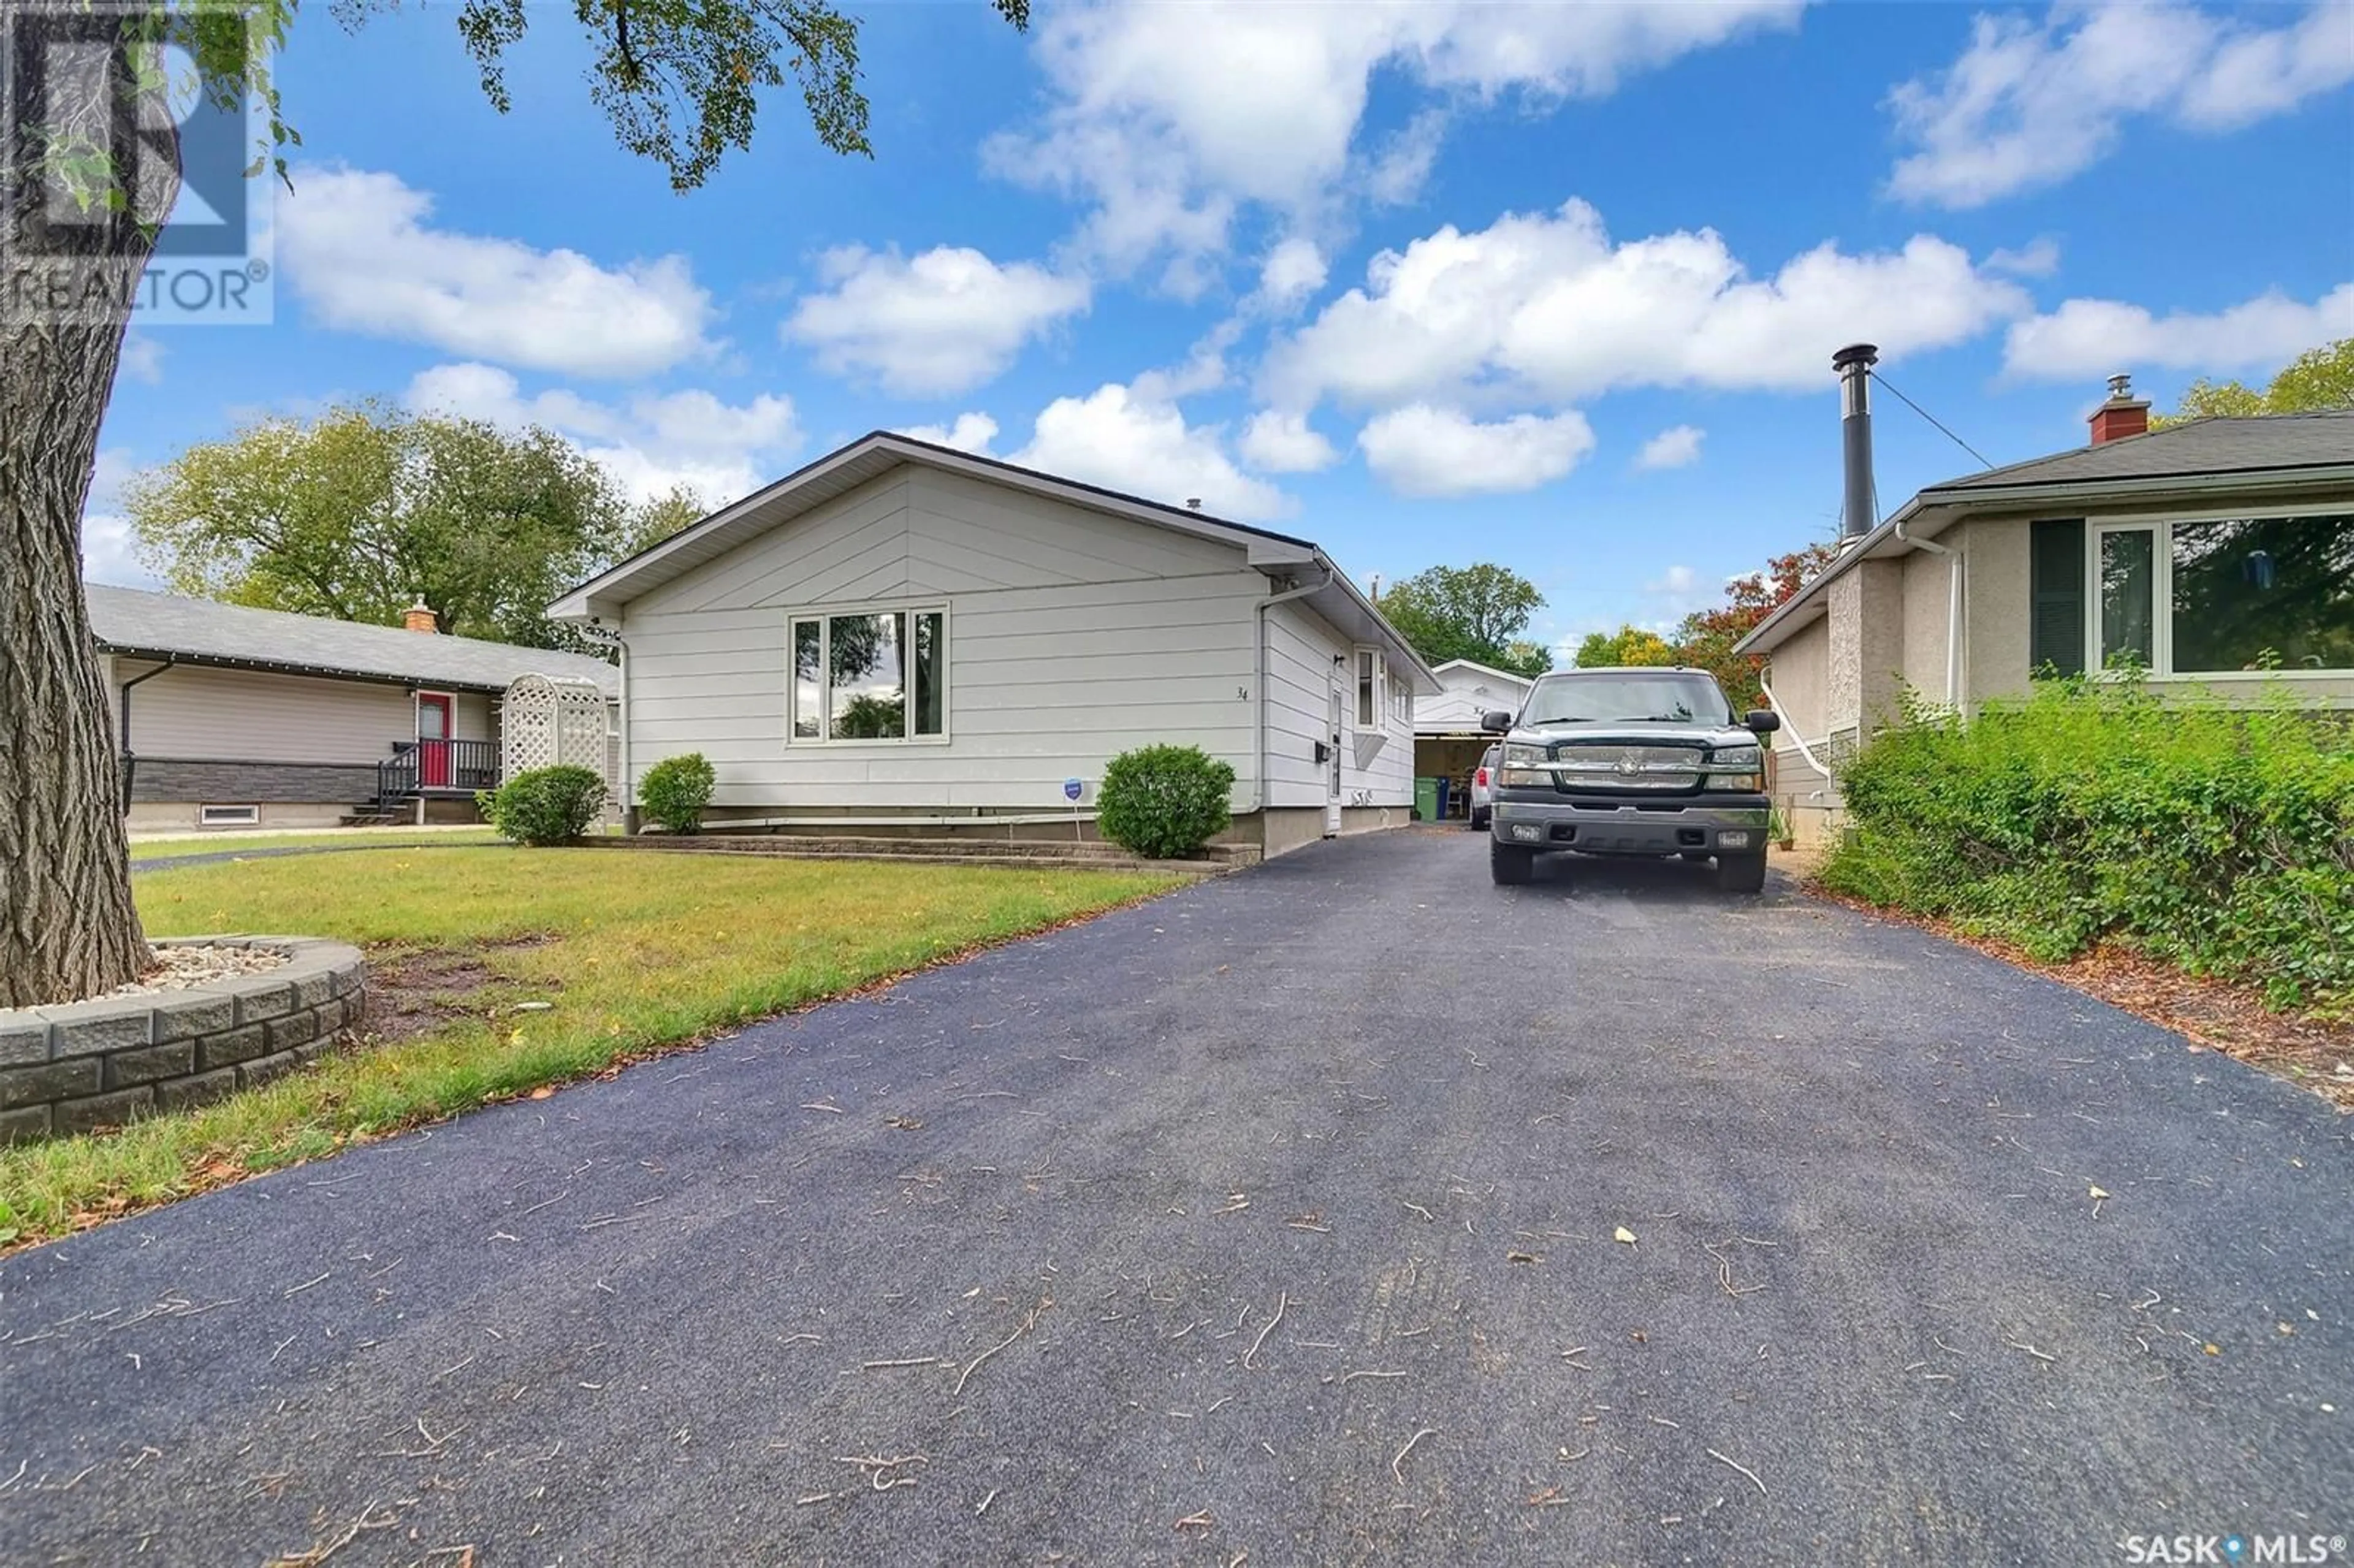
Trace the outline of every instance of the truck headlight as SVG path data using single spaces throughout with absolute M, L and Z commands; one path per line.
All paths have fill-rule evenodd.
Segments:
M 1553 783 L 1546 748 L 1541 745 L 1508 744 L 1504 746 L 1500 760 L 1499 785 L 1504 788 L 1548 788 Z
M 1712 770 L 1755 773 L 1761 770 L 1763 766 L 1761 748 L 1754 744 L 1715 748 L 1709 754 L 1708 766 Z

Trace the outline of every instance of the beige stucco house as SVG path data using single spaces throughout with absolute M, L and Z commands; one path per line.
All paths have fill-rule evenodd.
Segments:
M 529 673 L 593 682 L 610 699 L 618 694 L 619 672 L 602 659 L 440 634 L 429 609 L 413 609 L 404 628 L 355 623 L 99 584 L 84 585 L 90 620 L 105 671 L 111 721 L 121 749 L 127 821 L 133 830 L 326 826 L 355 820 L 473 820 L 473 792 L 501 781 L 501 702 L 512 683 Z
M 2122 376 L 2094 416 L 2087 447 L 1932 485 L 1849 544 L 1836 563 L 1776 610 L 1738 646 L 1768 658 L 1767 685 L 1786 725 L 1775 737 L 1777 800 L 1801 840 L 1819 833 L 1838 810 L 1837 764 L 1898 714 L 1900 693 L 1967 714 L 1991 699 L 2022 696 L 2038 673 L 2071 673 L 2138 664 L 2159 691 L 2203 690 L 2248 700 L 2279 681 L 2316 706 L 2354 706 L 2354 412 L 2198 420 L 2151 432 L 2146 403 L 2129 397 Z
M 1413 803 L 1413 700 L 1438 683 L 1378 610 L 1312 542 L 880 431 L 850 443 L 574 589 L 548 612 L 617 638 L 622 652 L 621 773 L 632 785 L 663 757 L 700 751 L 717 775 L 708 827 L 796 832 L 974 832 L 1000 836 L 1091 836 L 1103 768 L 1117 754 L 1152 744 L 1194 745 L 1234 768 L 1232 841 L 1274 854 L 1328 835 L 1405 823 Z

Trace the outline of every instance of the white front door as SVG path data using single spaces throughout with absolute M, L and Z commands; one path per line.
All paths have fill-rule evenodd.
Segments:
M 1341 666 L 1337 662 L 1331 666 L 1329 689 L 1328 792 L 1324 833 L 1326 837 L 1336 836 L 1341 832 L 1342 793 L 1342 739 L 1344 694 Z

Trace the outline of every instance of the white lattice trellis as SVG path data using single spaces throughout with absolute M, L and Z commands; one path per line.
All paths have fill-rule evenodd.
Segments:
M 604 777 L 608 771 L 607 701 L 596 683 L 581 678 L 526 674 L 512 683 L 502 698 L 503 777 L 511 779 L 522 771 L 561 764 L 588 768 Z

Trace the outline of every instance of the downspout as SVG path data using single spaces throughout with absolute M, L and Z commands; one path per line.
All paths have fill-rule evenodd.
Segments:
M 1927 539 L 1915 537 L 1906 532 L 1906 520 L 1899 520 L 1893 532 L 1897 539 L 1949 559 L 1949 594 L 1945 703 L 1949 712 L 1959 712 L 1960 661 L 1965 563 L 1962 553 Z
M 132 749 L 132 689 L 145 681 L 168 672 L 176 664 L 176 656 L 167 656 L 161 665 L 118 685 L 120 741 L 122 761 L 122 798 L 123 810 L 126 816 L 131 806 L 135 768 L 135 757 Z
M 1828 781 L 1833 778 L 1830 770 L 1814 755 L 1797 726 L 1794 723 L 1788 726 L 1788 734 L 1806 762 Z M 1769 705 L 1777 713 L 1787 715 L 1787 711 L 1774 693 L 1766 677 L 1766 666 L 1761 666 L 1758 673 L 1760 688 Z M 1808 791 L 1808 800 L 1820 799 L 1826 792 L 1822 788 Z
M 1266 773 L 1267 758 L 1266 739 L 1267 613 L 1272 607 L 1320 591 L 1334 581 L 1334 568 L 1325 564 L 1319 581 L 1269 596 L 1255 605 L 1256 620 L 1254 684 L 1255 716 L 1254 734 L 1254 790 L 1249 810 L 1257 814 L 1266 810 L 1267 796 Z
M 635 802 L 631 769 L 631 726 L 629 686 L 630 654 L 626 641 L 616 632 L 614 639 L 620 655 L 619 662 L 620 785 L 623 799 L 621 803 L 622 832 L 625 837 L 636 835 L 640 825 L 639 809 Z

